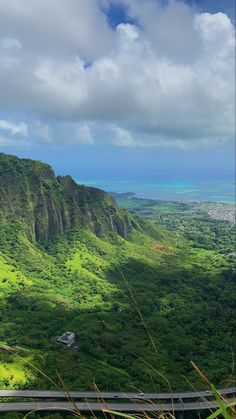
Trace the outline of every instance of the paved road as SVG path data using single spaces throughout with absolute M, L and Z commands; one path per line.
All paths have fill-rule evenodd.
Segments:
M 93 411 L 93 412 L 106 410 L 110 410 L 124 412 L 133 412 L 137 411 L 141 412 L 150 411 L 160 411 L 167 412 L 176 411 L 174 412 L 183 411 L 197 411 L 202 410 L 215 409 L 218 407 L 216 402 L 212 401 L 206 402 L 201 402 L 187 403 L 183 404 L 179 403 L 171 404 L 172 403 L 164 404 L 154 404 L 149 403 L 145 404 L 120 403 L 76 403 L 76 406 L 79 411 Z M 22 411 L 26 412 L 36 410 L 56 411 L 67 410 L 75 410 L 75 405 L 71 403 L 67 402 L 20 402 L 16 403 L 0 403 L 0 411 Z M 230 399 L 229 402 L 234 400 Z
M 166 393 L 149 393 L 131 392 L 127 393 L 117 392 L 103 392 L 99 393 L 95 392 L 80 392 L 72 391 L 68 394 L 74 399 L 130 399 L 136 399 L 155 400 L 153 399 L 165 400 L 199 398 L 207 398 L 213 395 L 211 391 L 186 392 Z M 48 391 L 26 390 L 0 390 L 0 397 L 7 397 L 44 398 L 68 398 L 66 392 L 54 391 Z M 217 390 L 223 395 L 231 395 L 236 394 L 236 386 L 231 388 Z

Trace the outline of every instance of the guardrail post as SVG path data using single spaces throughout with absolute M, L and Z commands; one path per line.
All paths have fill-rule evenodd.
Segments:
M 176 416 L 177 418 L 178 419 L 184 419 L 184 404 L 182 399 L 180 397 L 178 401 L 181 405 L 182 406 L 182 410 L 178 411 Z

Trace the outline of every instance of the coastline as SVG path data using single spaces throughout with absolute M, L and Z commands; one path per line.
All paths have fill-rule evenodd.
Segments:
M 98 188 L 110 193 L 124 194 L 128 194 L 140 199 L 159 201 L 186 202 L 191 202 L 195 203 L 202 202 L 209 202 L 235 205 L 235 191 L 236 187 L 235 182 L 231 180 L 225 181 L 205 181 L 199 182 L 163 181 L 153 181 L 123 180 L 113 179 L 109 180 L 99 179 L 94 179 L 92 180 L 84 180 L 78 181 L 79 184 L 83 184 L 90 187 Z
M 138 197 L 135 193 L 131 192 L 123 193 L 111 192 L 111 194 L 118 204 L 118 205 L 138 214 L 150 217 L 154 215 L 166 215 L 171 213 L 181 215 L 181 213 L 194 215 L 201 213 L 202 215 L 207 214 L 211 220 L 227 221 L 235 225 L 235 204 L 228 202 L 196 201 L 184 200 L 179 200 L 149 199 Z

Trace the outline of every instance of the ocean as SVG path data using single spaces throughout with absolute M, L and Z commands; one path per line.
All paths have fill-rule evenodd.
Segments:
M 175 181 L 151 181 L 129 180 L 117 180 L 92 179 L 88 180 L 81 180 L 77 183 L 102 189 L 108 192 L 114 192 L 121 193 L 132 192 L 138 197 L 143 198 L 161 200 L 184 201 L 209 201 L 214 202 L 235 203 L 235 181 L 199 181 L 201 182 L 193 181 L 189 182 Z

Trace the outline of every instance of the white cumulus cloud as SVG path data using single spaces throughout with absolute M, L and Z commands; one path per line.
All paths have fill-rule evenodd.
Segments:
M 165 5 L 155 0 L 121 0 L 133 24 L 122 23 L 113 30 L 109 25 L 104 11 L 114 0 L 59 0 L 55 2 L 46 0 L 18 2 L 14 0 L 0 0 L 0 89 L 0 106 L 10 112 L 17 109 L 25 115 L 29 114 L 37 121 L 47 119 L 47 126 L 38 126 L 38 137 L 49 142 L 75 142 L 87 144 L 106 142 L 121 146 L 148 146 L 188 148 L 188 144 L 198 144 L 200 148 L 205 144 L 222 144 L 234 138 L 235 120 L 234 113 L 235 93 L 234 79 L 235 55 L 234 25 L 225 13 L 199 13 L 185 3 L 172 0 Z M 15 126 L 5 121 L 5 128 L 14 135 L 14 130 L 20 129 L 22 135 L 27 135 L 27 125 Z M 59 132 L 60 123 L 63 128 L 63 138 L 52 133 Z M 65 126 L 68 126 L 68 139 L 65 134 Z M 50 129 L 50 122 L 58 128 Z M 98 131 L 103 131 L 102 141 Z
M 13 136 L 18 135 L 18 134 L 24 136 L 22 137 L 27 137 L 28 133 L 28 128 L 26 124 L 22 122 L 18 124 L 4 120 L 0 120 L 0 130 L 7 131 L 8 133 L 9 134 Z

